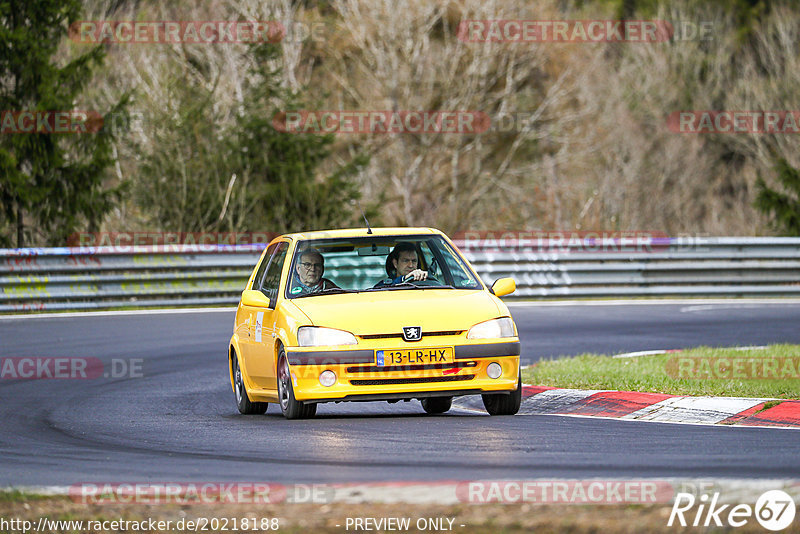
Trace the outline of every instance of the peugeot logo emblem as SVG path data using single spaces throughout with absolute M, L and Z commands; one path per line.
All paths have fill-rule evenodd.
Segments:
M 422 334 L 421 327 L 415 326 L 411 326 L 402 328 L 403 338 L 406 341 L 418 341 L 422 339 Z

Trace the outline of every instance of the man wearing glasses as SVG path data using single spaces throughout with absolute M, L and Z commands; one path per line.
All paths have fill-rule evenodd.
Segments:
M 333 288 L 338 288 L 338 286 L 328 279 L 322 277 L 324 270 L 324 259 L 322 255 L 318 250 L 312 248 L 301 252 L 296 268 L 296 274 L 292 288 L 290 290 L 291 296 L 299 296 L 314 293 Z

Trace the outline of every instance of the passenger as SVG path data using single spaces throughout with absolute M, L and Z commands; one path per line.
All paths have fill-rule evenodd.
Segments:
M 324 270 L 324 259 L 321 253 L 317 249 L 309 248 L 301 253 L 295 269 L 296 275 L 293 280 L 293 285 L 289 292 L 293 296 L 298 296 L 315 293 L 328 289 L 339 287 L 328 279 L 322 277 Z
M 407 281 L 420 281 L 429 279 L 428 272 L 418 268 L 419 261 L 415 245 L 409 242 L 399 242 L 394 248 L 387 257 L 385 267 L 389 277 L 378 282 L 374 287 L 379 287 L 392 285 Z

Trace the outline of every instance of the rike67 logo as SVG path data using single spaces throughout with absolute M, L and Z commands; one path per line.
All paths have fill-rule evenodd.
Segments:
M 722 526 L 738 527 L 745 526 L 753 517 L 764 528 L 771 531 L 780 531 L 791 525 L 795 517 L 796 511 L 796 506 L 792 496 L 781 490 L 770 490 L 759 496 L 754 506 L 747 504 L 719 504 L 720 493 L 715 492 L 709 500 L 708 494 L 702 494 L 699 499 L 690 493 L 677 493 L 667 525 L 671 527 L 676 523 L 683 527 L 690 526 L 699 527 Z

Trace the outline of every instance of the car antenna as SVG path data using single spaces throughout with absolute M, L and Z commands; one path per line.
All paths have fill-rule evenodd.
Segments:
M 361 206 L 359 201 L 357 199 L 357 203 L 365 222 L 367 227 L 367 234 L 371 234 L 373 233 L 371 229 L 370 225 L 364 212 L 362 207 Z

